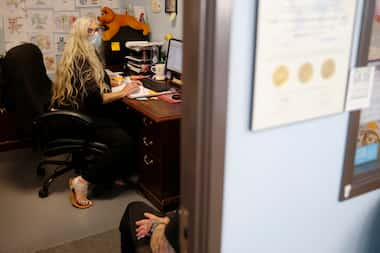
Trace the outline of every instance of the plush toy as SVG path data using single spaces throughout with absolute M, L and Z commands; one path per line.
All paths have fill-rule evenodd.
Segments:
M 149 26 L 144 23 L 138 22 L 134 17 L 127 14 L 120 15 L 115 13 L 111 8 L 107 7 L 103 7 L 101 10 L 101 14 L 98 18 L 100 25 L 106 26 L 109 28 L 103 32 L 103 39 L 104 41 L 108 41 L 119 31 L 120 27 L 124 26 L 128 26 L 134 29 L 139 30 L 143 30 L 143 34 L 146 35 L 150 32 Z

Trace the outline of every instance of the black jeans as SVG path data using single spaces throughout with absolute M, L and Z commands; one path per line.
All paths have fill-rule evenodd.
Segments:
M 151 253 L 150 244 L 150 237 L 145 237 L 137 241 L 136 234 L 136 221 L 140 220 L 144 218 L 144 212 L 148 212 L 153 214 L 157 216 L 165 216 L 146 204 L 142 202 L 133 202 L 128 205 L 120 223 L 119 227 L 121 238 L 121 247 L 122 253 Z
M 126 178 L 135 167 L 135 144 L 132 138 L 120 127 L 99 127 L 96 131 L 96 141 L 104 144 L 108 146 L 110 152 L 100 156 L 96 156 L 93 161 L 86 166 L 80 167 L 79 173 L 84 179 L 94 184 L 109 184 L 118 178 Z

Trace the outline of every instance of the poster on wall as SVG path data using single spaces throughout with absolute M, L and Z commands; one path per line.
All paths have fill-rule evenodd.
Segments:
M 99 16 L 101 15 L 101 11 L 99 7 L 97 8 L 81 8 L 80 11 L 80 16 L 83 17 L 90 17 L 95 19 Z
M 23 0 L 0 0 L 0 15 L 8 15 L 10 14 L 15 15 L 24 14 L 25 10 L 25 1 Z
M 75 0 L 54 0 L 54 10 L 59 11 L 74 11 L 75 9 Z
M 6 42 L 5 45 L 5 50 L 7 51 L 14 47 L 19 45 L 23 43 L 25 41 L 13 41 L 11 42 Z
M 25 4 L 26 8 L 33 9 L 38 9 L 49 8 L 47 9 L 53 8 L 53 3 L 55 0 L 54 1 L 50 0 L 24 0 L 26 1 Z
M 99 0 L 76 0 L 76 7 L 100 7 L 101 5 L 101 1 Z
M 257 26 L 254 76 L 252 130 L 262 130 L 331 114 L 343 112 L 349 67 L 356 7 L 356 1 L 337 0 L 333 1 L 305 0 L 284 1 L 267 0 L 259 2 Z
M 101 0 L 101 6 L 105 6 L 110 7 L 114 9 L 116 8 L 116 9 L 120 7 L 120 1 L 118 0 Z
M 58 67 L 60 63 L 60 59 L 61 61 L 62 55 L 61 54 L 57 54 L 56 57 L 56 65 L 58 69 Z
M 15 41 L 25 41 L 27 38 L 25 31 L 26 20 L 25 16 L 15 14 L 17 15 L 4 16 L 4 26 L 3 24 L 4 30 L 4 40 L 8 42 Z
M 49 74 L 55 74 L 56 70 L 56 58 L 57 60 L 55 53 L 44 53 L 43 55 L 45 67 L 46 67 L 46 72 Z
M 55 12 L 54 17 L 54 31 L 57 32 L 70 32 L 71 29 L 74 22 L 78 19 L 79 15 L 79 12 Z
M 53 52 L 55 48 L 54 48 L 52 35 L 53 34 L 44 32 L 40 32 L 38 33 L 30 33 L 29 41 L 34 44 L 38 46 L 43 53 L 48 52 Z
M 55 50 L 57 55 L 61 55 L 62 54 L 68 38 L 69 36 L 69 34 L 55 34 L 54 37 L 54 42 Z
M 143 6 L 135 5 L 137 6 L 133 6 L 134 13 L 134 17 L 140 22 L 145 23 L 146 21 L 146 14 L 144 6 Z
M 370 44 L 369 51 L 368 60 L 371 61 L 380 61 L 380 0 L 376 0 L 375 14 L 374 19 L 372 24 L 372 28 Z
M 44 10 L 29 10 L 28 13 L 28 18 L 27 27 L 28 31 L 36 32 L 47 31 L 52 31 L 53 29 L 53 13 L 52 11 Z

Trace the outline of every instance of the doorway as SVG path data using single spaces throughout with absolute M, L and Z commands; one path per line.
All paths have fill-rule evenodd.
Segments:
M 232 11 L 232 0 L 193 0 L 184 2 L 184 94 L 183 119 L 181 125 L 181 222 L 180 236 L 182 252 L 215 253 L 221 250 L 221 238 L 223 198 L 224 164 L 227 110 L 227 98 L 229 74 L 229 56 L 230 30 Z

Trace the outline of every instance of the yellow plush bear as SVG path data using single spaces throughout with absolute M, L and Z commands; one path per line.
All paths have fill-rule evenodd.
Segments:
M 149 34 L 150 30 L 149 26 L 147 24 L 143 23 L 137 21 L 134 17 L 127 14 L 120 15 L 115 13 L 111 8 L 107 7 L 103 7 L 101 11 L 101 16 L 97 17 L 101 25 L 104 25 L 108 27 L 108 30 L 104 31 L 103 34 L 103 39 L 104 41 L 108 41 L 119 31 L 120 27 L 124 26 L 128 26 L 136 30 L 143 30 L 143 34 L 145 35 Z

